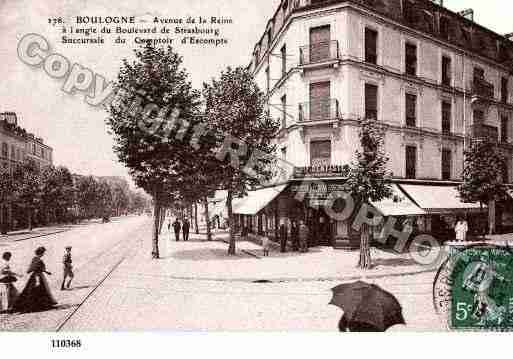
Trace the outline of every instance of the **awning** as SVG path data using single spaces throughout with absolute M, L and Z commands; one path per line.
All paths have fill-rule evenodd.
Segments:
M 250 215 L 254 215 L 261 211 L 264 207 L 268 204 L 282 192 L 287 186 L 286 184 L 277 186 L 265 188 L 253 191 L 249 191 L 247 196 L 241 198 L 237 198 L 233 200 L 233 213 L 238 214 Z
M 400 188 L 406 192 L 415 202 L 422 209 L 429 213 L 449 213 L 457 211 L 480 211 L 481 209 L 479 203 L 468 203 L 461 201 L 459 193 L 456 187 L 450 186 L 428 185 L 420 185 L 400 184 Z
M 392 197 L 383 200 L 378 202 L 370 202 L 383 216 L 416 216 L 425 215 L 426 212 L 410 200 L 396 184 L 392 184 L 391 186 L 393 193 Z

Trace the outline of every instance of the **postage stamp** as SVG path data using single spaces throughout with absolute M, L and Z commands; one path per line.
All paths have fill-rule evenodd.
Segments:
M 461 249 L 456 248 L 452 249 L 448 260 L 439 271 L 434 286 L 434 304 L 438 312 L 447 316 L 449 328 L 456 331 L 509 331 L 513 330 L 513 253 L 509 247 L 504 247 L 485 245 L 476 245 Z

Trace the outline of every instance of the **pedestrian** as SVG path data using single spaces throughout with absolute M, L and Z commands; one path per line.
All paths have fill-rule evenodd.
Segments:
M 41 259 L 47 250 L 43 247 L 38 247 L 35 252 L 35 256 L 32 260 L 27 272 L 30 276 L 25 287 L 14 304 L 13 309 L 14 312 L 29 312 L 45 310 L 49 309 L 56 305 L 57 303 L 52 294 L 45 276 L 45 274 L 50 275 L 52 274 L 46 270 L 45 262 Z
M 292 247 L 293 251 L 299 251 L 299 228 L 297 223 L 294 219 L 291 224 L 291 229 L 290 231 L 291 235 Z
M 18 296 L 18 292 L 16 288 L 13 283 L 17 281 L 17 277 L 22 277 L 22 275 L 17 274 L 12 271 L 9 263 L 12 256 L 12 252 L 4 252 L 2 256 L 3 263 L 0 269 L 0 312 L 9 312 L 12 308 L 14 303 Z
M 460 217 L 457 222 L 455 226 L 456 240 L 461 242 L 465 242 L 468 230 L 468 224 L 465 218 Z
M 178 242 L 180 238 L 180 235 L 181 225 L 177 217 L 173 223 L 173 227 L 175 235 L 175 240 Z
M 65 246 L 65 252 L 63 258 L 63 278 L 61 286 L 61 291 L 65 289 L 65 283 L 67 278 L 69 278 L 69 280 L 66 286 L 66 290 L 70 288 L 72 280 L 73 280 L 74 276 L 72 264 L 72 259 L 71 252 L 72 248 L 71 246 L 67 246 L 66 248 Z
M 300 221 L 299 230 L 299 237 L 301 252 L 304 253 L 308 252 L 308 245 L 309 229 L 307 225 L 305 224 L 303 220 Z
M 190 240 L 189 239 L 190 223 L 188 219 L 186 218 L 185 218 L 182 225 L 183 236 L 183 240 L 186 241 Z
M 265 257 L 269 256 L 270 241 L 269 236 L 268 234 L 264 232 L 264 236 L 262 238 L 262 242 L 263 256 Z

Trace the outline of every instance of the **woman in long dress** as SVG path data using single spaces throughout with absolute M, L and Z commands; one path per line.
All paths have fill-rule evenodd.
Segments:
M 29 312 L 46 310 L 51 308 L 57 304 L 50 290 L 45 274 L 52 275 L 46 269 L 45 263 L 41 259 L 46 250 L 44 247 L 38 247 L 35 252 L 35 256 L 32 261 L 27 272 L 31 274 L 28 281 L 13 307 L 13 311 L 18 312 Z
M 0 268 L 0 312 L 9 312 L 12 308 L 14 303 L 18 296 L 18 292 L 16 288 L 13 283 L 17 281 L 17 277 L 21 277 L 22 276 L 13 272 L 12 273 L 9 262 L 12 256 L 11 252 L 5 252 L 2 256 L 3 263 Z

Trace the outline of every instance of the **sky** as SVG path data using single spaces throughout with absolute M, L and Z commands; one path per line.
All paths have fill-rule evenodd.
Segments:
M 199 88 L 203 82 L 215 77 L 226 66 L 248 65 L 255 42 L 259 39 L 280 1 L 276 0 L 190 0 L 186 1 L 168 0 L 126 0 L 122 1 L 88 0 L 0 0 L 0 111 L 14 111 L 18 114 L 20 125 L 45 140 L 54 150 L 54 164 L 67 166 L 72 172 L 86 175 L 91 174 L 103 176 L 128 176 L 125 167 L 118 162 L 112 149 L 113 141 L 105 126 L 106 111 L 86 104 L 81 93 L 70 95 L 62 91 L 63 80 L 50 78 L 41 68 L 33 68 L 21 62 L 17 55 L 17 46 L 20 39 L 28 33 L 42 34 L 48 41 L 52 51 L 64 55 L 72 63 L 78 63 L 109 79 L 114 79 L 123 58 L 131 57 L 134 44 L 115 45 L 110 42 L 104 45 L 66 45 L 61 43 L 61 29 L 48 24 L 48 17 L 62 17 L 67 24 L 79 16 L 133 16 L 151 19 L 155 16 L 173 18 L 202 16 L 208 18 L 214 16 L 234 19 L 232 24 L 221 26 L 222 36 L 228 39 L 228 44 L 220 47 L 175 46 L 184 58 L 184 65 L 190 73 L 193 84 Z M 512 7 L 509 0 L 444 0 L 444 6 L 456 11 L 472 7 L 475 12 L 475 21 L 499 33 L 513 33 L 513 23 L 510 16 Z

